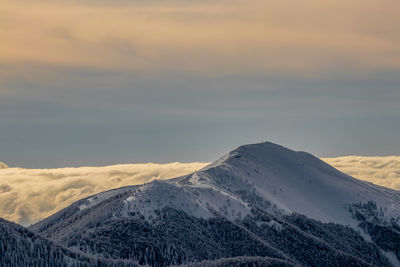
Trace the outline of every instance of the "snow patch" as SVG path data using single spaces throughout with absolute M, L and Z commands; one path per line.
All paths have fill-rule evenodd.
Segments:
M 140 214 L 144 216 L 146 220 L 151 221 L 156 215 L 155 211 L 160 210 L 165 207 L 168 207 L 184 211 L 190 215 L 206 219 L 214 216 L 213 214 L 198 201 L 193 193 L 175 186 L 175 185 L 162 181 L 155 181 L 140 187 L 131 194 L 124 202 L 125 206 L 123 212 L 122 211 L 123 216 L 130 216 Z
M 79 210 L 81 210 L 81 211 L 94 206 L 107 199 L 111 197 L 127 190 L 129 189 L 126 187 L 122 187 L 124 188 L 120 188 L 103 192 L 95 195 L 86 199 L 83 204 L 79 205 Z

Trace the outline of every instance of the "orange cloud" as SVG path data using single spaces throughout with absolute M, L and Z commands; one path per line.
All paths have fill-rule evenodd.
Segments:
M 396 11 L 400 8 L 399 1 L 389 0 L 384 3 L 370 0 L 342 1 L 316 1 L 312 0 L 292 1 L 228 1 L 224 0 L 206 1 L 162 1 L 102 2 L 96 3 L 85 1 L 40 1 L 2 0 L 0 31 L 2 42 L 0 61 L 4 64 L 28 62 L 113 69 L 150 70 L 184 70 L 206 72 L 260 72 L 272 70 L 285 70 L 311 72 L 322 69 L 339 69 L 343 67 L 358 69 L 388 69 L 400 67 L 400 35 L 397 29 L 400 19 Z

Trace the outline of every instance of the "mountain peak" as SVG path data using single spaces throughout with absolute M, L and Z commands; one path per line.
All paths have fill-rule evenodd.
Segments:
M 260 150 L 277 149 L 284 149 L 288 150 L 288 149 L 281 145 L 268 141 L 264 141 L 264 142 L 241 145 L 236 149 L 234 150 Z
M 264 142 L 260 143 L 250 144 L 240 146 L 204 168 L 203 170 L 209 169 L 223 164 L 227 165 L 238 166 L 246 162 L 247 163 L 252 162 L 252 164 L 261 165 L 275 165 L 273 166 L 281 165 L 283 169 L 288 164 L 294 164 L 305 165 L 305 162 L 313 162 L 312 165 L 327 168 L 331 171 L 335 170 L 335 171 L 339 172 L 321 160 L 306 152 L 292 150 L 280 145 L 270 142 Z
M 205 168 L 191 174 L 166 181 L 154 181 L 145 185 L 121 188 L 101 193 L 79 201 L 67 208 L 39 223 L 30 227 L 59 243 L 74 247 L 78 246 L 85 252 L 103 253 L 105 247 L 109 248 L 108 255 L 131 259 L 132 254 L 140 264 L 155 263 L 154 255 L 160 255 L 165 265 L 181 264 L 199 254 L 198 247 L 206 248 L 203 256 L 195 259 L 217 258 L 208 253 L 216 251 L 220 253 L 218 257 L 232 256 L 231 251 L 219 250 L 229 244 L 233 245 L 235 251 L 240 247 L 247 249 L 245 255 L 250 251 L 256 251 L 257 247 L 248 247 L 248 244 L 257 244 L 264 256 L 288 260 L 296 264 L 297 260 L 304 261 L 304 258 L 298 259 L 270 245 L 271 235 L 286 236 L 295 242 L 293 235 L 299 234 L 300 243 L 292 243 L 296 251 L 304 246 L 304 238 L 309 239 L 309 234 L 300 234 L 299 228 L 291 226 L 298 220 L 300 227 L 304 226 L 304 220 L 311 224 L 341 236 L 332 225 L 323 223 L 334 223 L 351 227 L 355 230 L 360 231 L 359 218 L 369 218 L 374 211 L 380 216 L 374 216 L 384 222 L 390 222 L 400 216 L 400 196 L 399 192 L 361 181 L 344 174 L 308 153 L 294 151 L 279 145 L 268 142 L 240 146 Z M 333 256 L 345 257 L 345 263 L 349 264 L 346 248 L 341 254 L 312 237 L 308 244 L 318 244 L 316 250 L 320 251 L 321 246 Z M 343 262 L 321 264 L 321 259 L 330 257 L 317 257 L 319 265 L 343 265 Z M 348 240 L 354 242 L 354 236 L 349 234 L 350 228 L 346 228 L 344 233 Z M 123 249 L 119 247 L 109 247 L 110 243 L 123 245 Z M 366 266 L 365 262 L 354 259 L 358 265 Z M 242 240 L 246 246 L 237 245 L 236 240 Z M 156 243 L 158 251 L 148 251 Z M 317 265 L 315 261 L 307 263 L 304 265 Z M 364 240 L 360 235 L 356 245 Z M 264 230 L 265 236 L 257 236 Z M 386 266 L 380 261 L 377 266 Z M 222 236 L 214 235 L 222 232 Z
M 272 203 L 279 209 L 283 211 L 300 213 L 312 218 L 327 222 L 334 222 L 344 224 L 354 224 L 350 214 L 344 207 L 354 203 L 374 201 L 383 207 L 388 207 L 387 212 L 388 216 L 396 217 L 400 215 L 400 208 L 392 205 L 391 201 L 400 203 L 400 196 L 398 192 L 361 181 L 347 175 L 334 168 L 311 154 L 301 151 L 295 151 L 270 142 L 245 145 L 238 147 L 200 171 L 198 175 L 224 189 L 235 193 L 241 192 L 241 198 L 247 198 L 249 194 L 254 194 L 267 202 Z M 390 193 L 393 199 L 389 200 L 386 195 Z
M 280 155 L 280 156 L 295 157 L 298 159 L 311 158 L 318 159 L 311 154 L 303 151 L 296 151 L 285 147 L 281 145 L 266 141 L 259 143 L 242 145 L 230 152 L 236 156 L 250 156 L 262 158 L 267 158 Z

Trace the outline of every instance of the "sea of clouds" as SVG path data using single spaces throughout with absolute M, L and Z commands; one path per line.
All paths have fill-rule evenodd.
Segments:
M 142 184 L 157 179 L 168 179 L 184 175 L 200 169 L 208 163 L 196 163 L 142 164 L 124 164 L 99 167 L 81 167 L 75 168 L 39 169 L 7 168 L 6 164 L 0 164 L 0 217 L 25 225 L 31 224 L 51 215 L 81 198 L 103 191 L 128 185 Z M 334 158 L 322 158 L 326 162 L 354 177 L 387 187 L 400 190 L 400 156 L 382 157 L 371 157 L 347 156 Z
M 375 157 L 355 156 L 343 156 L 345 157 L 327 158 L 323 158 L 324 161 L 333 166 L 341 171 L 359 179 L 368 181 L 379 185 L 398 190 L 400 190 L 400 156 Z
M 168 179 L 188 174 L 201 168 L 207 164 L 203 163 L 177 163 L 155 164 L 151 163 L 143 164 L 124 164 L 99 167 L 85 167 L 50 169 L 37 169 L 9 168 L 4 164 L 0 164 L 0 217 L 25 225 L 29 225 L 49 216 L 76 201 L 80 199 L 99 192 L 128 185 L 133 185 L 142 184 L 157 179 Z

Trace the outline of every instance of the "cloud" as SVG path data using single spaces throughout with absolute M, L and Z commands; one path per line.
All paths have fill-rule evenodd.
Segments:
M 241 73 L 255 71 L 262 72 L 274 70 L 313 71 L 324 69 L 400 69 L 399 48 L 400 36 L 397 29 L 400 19 L 396 11 L 400 6 L 399 1 L 387 0 L 383 6 L 380 2 L 370 0 L 340 1 L 333 0 L 325 1 L 308 0 L 296 1 L 269 1 L 255 0 L 250 3 L 244 0 L 184 1 L 88 1 L 41 1 L 3 0 L 2 5 L 2 22 L 0 28 L 2 43 L 1 61 L 7 64 L 32 62 L 46 64 L 114 69 L 187 71 L 213 73 Z
M 343 157 L 329 158 L 323 158 L 324 161 L 345 173 L 346 173 L 356 178 L 370 182 L 393 189 L 400 190 L 400 156 L 376 157 L 348 156 Z
M 33 169 L 9 168 L 0 170 L 0 217 L 17 222 L 24 225 L 28 225 L 38 221 L 58 211 L 76 201 L 84 197 L 103 191 L 128 185 L 142 184 L 157 179 L 166 179 L 176 177 L 190 173 L 203 167 L 206 163 L 180 163 L 158 164 L 149 163 L 147 164 L 125 164 L 100 167 L 86 167 L 70 168 L 48 169 Z

